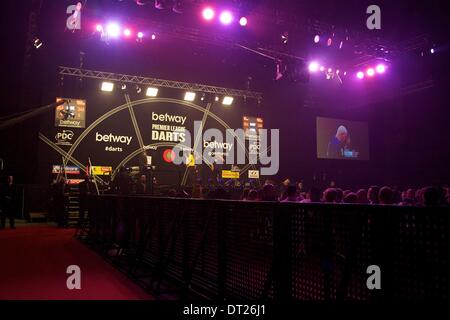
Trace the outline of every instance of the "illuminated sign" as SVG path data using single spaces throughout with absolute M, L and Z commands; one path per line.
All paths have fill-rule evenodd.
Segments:
M 111 175 L 112 171 L 112 167 L 108 166 L 92 166 L 90 171 L 92 175 Z
M 239 179 L 240 173 L 238 172 L 233 171 L 229 170 L 222 170 L 222 178 L 225 179 Z

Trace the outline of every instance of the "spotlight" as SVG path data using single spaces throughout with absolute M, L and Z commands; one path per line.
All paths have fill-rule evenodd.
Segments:
M 247 25 L 248 21 L 246 17 L 241 17 L 239 21 L 240 25 L 243 26 L 243 27 Z
M 364 77 L 364 73 L 361 71 L 359 71 L 356 75 L 358 79 L 363 79 Z
M 384 73 L 386 68 L 385 65 L 381 64 L 380 64 L 376 66 L 376 72 L 380 74 Z
M 121 86 L 122 91 L 123 90 L 126 90 L 127 86 L 124 82 Z
M 155 40 L 156 39 L 156 35 L 154 34 L 152 34 L 151 37 L 152 40 Z
M 336 74 L 339 75 L 340 71 L 341 70 L 336 70 Z
M 213 19 L 215 15 L 215 13 L 213 9 L 209 7 L 205 8 L 202 12 L 202 15 L 205 20 L 209 21 Z
M 146 92 L 146 96 L 152 97 L 156 97 L 158 93 L 158 88 L 149 87 Z
M 282 39 L 283 44 L 287 44 L 289 39 L 289 34 L 288 32 L 284 32 L 281 36 L 281 41 Z
M 138 32 L 137 35 L 138 38 L 141 39 L 145 36 L 144 35 L 143 32 Z
M 319 70 L 322 72 L 326 69 L 325 68 L 324 66 L 320 66 Z
M 222 104 L 225 105 L 231 105 L 233 102 L 234 98 L 230 96 L 225 96 L 223 99 Z
M 327 42 L 327 46 L 331 46 L 332 44 L 332 38 L 328 38 Z
M 339 47 L 339 49 L 342 49 L 343 47 L 344 42 L 342 41 L 341 40 Z
M 136 91 L 139 95 L 142 91 L 142 90 L 140 86 L 136 86 Z
M 332 73 L 332 68 L 328 68 L 328 73 Z
M 201 101 L 204 101 L 205 99 L 205 94 L 203 94 L 201 98 Z
M 314 43 L 319 43 L 320 39 L 320 36 L 319 35 L 315 35 L 314 39 Z
M 215 98 L 216 103 L 218 100 L 219 102 L 219 97 L 217 95 Z
M 114 88 L 114 83 L 110 82 L 102 82 L 101 91 L 110 92 L 112 92 Z
M 373 68 L 369 68 L 366 73 L 367 73 L 368 76 L 371 77 L 375 75 L 375 70 Z
M 344 70 L 344 76 L 348 75 L 347 74 L 346 70 L 345 72 Z
M 195 96 L 196 96 L 195 92 L 186 92 L 185 95 L 184 100 L 189 101 L 193 101 L 195 100 Z
M 96 27 L 96 31 L 98 32 L 102 32 L 103 30 L 103 26 L 101 24 L 97 24 Z
M 111 23 L 107 25 L 106 30 L 107 33 L 109 37 L 118 37 L 120 34 L 120 26 L 116 23 Z
M 231 23 L 233 21 L 233 17 L 231 13 L 232 12 L 227 11 L 223 11 L 220 16 L 220 20 L 222 23 L 223 24 L 227 25 Z
M 127 28 L 128 29 L 125 29 L 123 34 L 125 35 L 123 36 L 129 37 L 131 34 L 131 30 Z
M 310 63 L 308 68 L 310 72 L 317 72 L 319 69 L 319 64 L 316 62 L 312 62 Z
M 433 48 L 431 48 L 430 51 L 431 54 L 434 54 L 435 53 L 435 49 Z

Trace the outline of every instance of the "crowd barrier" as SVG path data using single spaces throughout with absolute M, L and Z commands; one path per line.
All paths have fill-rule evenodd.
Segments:
M 279 301 L 302 300 L 355 300 L 382 301 L 400 299 L 448 299 L 450 295 L 450 215 L 447 208 L 423 208 L 419 207 L 255 202 L 216 200 L 175 199 L 132 196 L 101 195 L 90 198 L 88 221 L 80 234 L 92 247 L 108 257 L 113 256 L 130 276 L 138 281 L 146 276 L 151 278 L 150 290 L 157 292 L 163 279 L 175 284 L 181 298 L 193 295 L 212 300 L 272 300 Z M 368 289 L 367 280 L 373 273 L 368 273 L 368 266 L 379 266 L 381 289 Z

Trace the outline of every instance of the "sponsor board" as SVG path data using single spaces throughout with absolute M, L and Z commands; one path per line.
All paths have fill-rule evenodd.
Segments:
M 67 184 L 72 185 L 76 185 L 84 181 L 83 179 L 67 179 Z
M 52 172 L 54 174 L 64 173 L 68 175 L 72 175 L 70 174 L 76 175 L 80 174 L 80 168 L 76 166 L 65 166 L 64 168 L 60 165 L 53 165 Z
M 222 178 L 225 179 L 239 179 L 240 173 L 238 172 L 233 171 L 229 170 L 222 170 Z
M 160 114 L 152 111 L 152 116 L 151 118 L 153 122 L 152 127 L 151 137 L 153 141 L 179 142 L 186 142 L 186 129 L 184 126 L 187 118 L 186 116 L 174 115 L 166 113 L 164 114 Z
M 251 179 L 259 179 L 260 176 L 259 171 L 260 170 L 248 170 L 248 178 Z
M 90 171 L 92 175 L 111 175 L 112 171 L 112 167 L 108 166 L 91 166 L 91 167 Z
M 104 134 L 97 132 L 95 134 L 95 141 L 98 142 L 112 143 L 121 144 L 128 146 L 129 146 L 133 138 L 132 136 L 119 135 L 115 135 L 111 133 L 107 134 Z M 123 152 L 123 148 L 119 146 L 106 146 L 105 145 L 104 150 L 110 152 Z
M 86 122 L 86 100 L 78 99 L 60 98 L 56 98 L 56 102 L 60 102 L 62 100 L 67 100 L 67 103 L 60 105 L 55 108 L 55 127 L 85 128 Z
M 55 136 L 56 145 L 59 145 L 72 146 L 72 141 L 74 137 L 74 132 L 71 130 L 61 130 L 63 131 L 58 131 Z

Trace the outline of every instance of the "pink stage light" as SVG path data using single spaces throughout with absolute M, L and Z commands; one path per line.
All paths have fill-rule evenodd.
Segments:
M 151 39 L 154 40 L 156 39 L 156 35 L 154 34 L 152 34 Z
M 131 30 L 127 28 L 127 29 L 124 30 L 124 36 L 128 37 L 131 36 Z
M 215 15 L 215 13 L 213 9 L 209 7 L 207 8 L 206 8 L 202 11 L 202 15 L 205 20 L 209 21 L 213 19 Z
M 314 39 L 314 43 L 319 43 L 320 41 L 320 36 L 319 35 L 315 35 Z
M 366 73 L 367 73 L 368 76 L 371 77 L 375 75 L 375 70 L 373 68 L 369 68 Z
M 361 71 L 359 71 L 356 75 L 358 79 L 363 79 L 364 77 L 364 73 Z
M 320 71 L 322 71 L 322 73 L 325 69 L 325 67 L 324 66 L 320 66 Z
M 141 39 L 145 36 L 144 35 L 143 32 L 138 32 L 137 35 L 138 38 Z
M 384 73 L 386 69 L 385 65 L 381 64 L 380 64 L 376 66 L 376 72 L 380 74 Z
M 328 73 L 332 73 L 332 68 L 329 68 L 328 71 Z
M 223 11 L 220 16 L 220 20 L 223 24 L 227 25 L 231 23 L 233 19 L 231 12 L 227 11 Z
M 241 17 L 239 22 L 242 27 L 243 25 L 243 27 L 247 25 L 248 21 L 246 17 Z
M 101 24 L 97 24 L 96 27 L 96 31 L 98 32 L 102 32 L 103 30 L 103 26 Z
M 116 23 L 109 23 L 106 28 L 107 34 L 111 37 L 118 37 L 120 34 L 120 26 Z
M 316 62 L 312 62 L 310 63 L 308 68 L 310 72 L 317 72 L 319 69 L 319 64 Z

